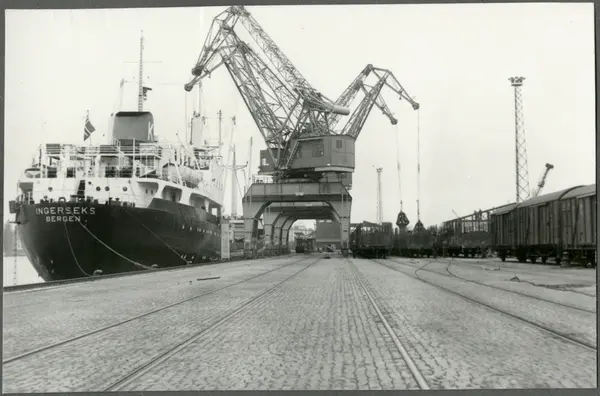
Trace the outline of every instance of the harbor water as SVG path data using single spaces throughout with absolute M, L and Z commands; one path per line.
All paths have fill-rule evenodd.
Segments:
M 26 256 L 3 256 L 3 287 L 10 286 L 45 282 L 37 273 Z

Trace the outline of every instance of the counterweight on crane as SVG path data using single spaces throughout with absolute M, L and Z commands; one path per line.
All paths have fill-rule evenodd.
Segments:
M 259 173 L 273 175 L 275 182 L 306 180 L 315 181 L 324 180 L 335 181 L 325 175 L 339 178 L 354 171 L 354 144 L 373 106 L 377 105 L 393 123 L 397 122 L 380 96 L 383 86 L 388 86 L 416 109 L 420 106 L 413 101 L 390 71 L 367 66 L 334 103 L 311 86 L 249 13 L 241 5 L 229 8 L 215 18 L 198 60 L 192 71 L 194 77 L 184 88 L 189 91 L 198 82 L 222 65 L 226 67 L 266 143 L 267 149 L 262 151 Z M 239 20 L 274 67 L 269 67 L 249 45 L 240 39 L 235 29 Z M 365 97 L 340 132 L 334 130 L 341 116 L 351 114 L 348 106 L 359 91 L 364 92 Z M 377 82 L 370 87 L 363 82 L 371 73 L 378 77 Z M 344 154 L 333 155 L 333 150 Z

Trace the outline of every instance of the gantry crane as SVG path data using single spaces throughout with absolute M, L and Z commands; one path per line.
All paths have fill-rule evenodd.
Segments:
M 308 179 L 314 181 L 321 180 L 325 174 L 350 173 L 354 171 L 354 158 L 338 162 L 324 149 L 335 144 L 337 149 L 343 148 L 346 153 L 354 153 L 354 144 L 373 106 L 377 105 L 390 119 L 392 123 L 397 122 L 379 94 L 384 86 L 388 86 L 418 110 L 419 104 L 413 101 L 390 71 L 368 65 L 334 103 L 312 87 L 243 6 L 232 6 L 214 19 L 197 62 L 192 70 L 193 78 L 185 87 L 188 92 L 201 80 L 222 65 L 228 70 L 266 143 L 265 157 L 261 154 L 261 159 L 270 161 L 271 167 L 267 169 L 261 164 L 263 174 L 272 174 L 275 182 L 289 180 Z M 240 39 L 235 28 L 239 26 L 238 21 L 243 26 L 274 67 L 269 67 L 249 45 Z M 361 90 L 366 96 L 352 114 L 343 128 L 336 132 L 335 128 L 342 115 L 350 115 L 349 105 Z M 371 86 L 365 84 L 366 78 L 373 73 L 379 79 Z M 312 158 L 303 160 L 295 154 L 312 150 Z
M 545 170 L 538 183 L 537 186 L 536 190 L 534 190 L 533 195 L 533 197 L 538 197 L 541 192 L 544 186 L 545 186 L 545 182 L 550 171 L 550 170 L 554 168 L 553 164 L 546 163 L 545 168 Z

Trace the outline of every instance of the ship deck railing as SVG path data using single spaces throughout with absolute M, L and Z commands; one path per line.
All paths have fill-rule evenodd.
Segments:
M 42 196 L 41 201 L 46 200 L 53 202 L 58 202 L 64 198 L 65 201 L 69 201 L 90 200 L 95 202 L 106 201 L 125 202 L 136 203 L 137 205 L 146 203 L 147 198 L 130 192 L 125 192 L 121 190 L 115 195 L 119 195 L 113 198 L 109 194 L 109 198 L 100 200 L 87 192 L 79 193 L 71 188 L 69 189 L 56 189 L 52 188 L 52 190 L 35 190 L 22 194 L 17 197 L 17 202 L 31 202 L 34 196 Z
M 97 155 L 106 156 L 132 155 L 139 156 L 162 158 L 163 147 L 154 143 L 141 143 L 135 146 L 111 144 L 107 145 L 81 146 L 70 144 L 46 144 L 45 150 L 45 154 L 53 158 L 60 158 L 61 155 L 82 157 L 99 156 Z
M 114 167 L 106 167 L 102 173 L 98 175 L 93 168 L 89 169 L 83 168 L 77 168 L 77 173 L 67 174 L 65 178 L 69 179 L 92 178 L 112 179 L 113 178 L 134 178 L 134 168 L 130 166 L 128 167 Z M 139 179 L 151 179 L 165 181 L 189 188 L 197 188 L 189 182 L 183 181 L 179 182 L 176 178 L 172 178 L 164 175 L 161 170 L 151 167 L 147 167 L 141 166 L 139 170 L 135 172 L 135 177 Z M 40 174 L 32 179 L 38 179 L 42 178 L 57 179 L 59 175 L 56 168 L 45 168 Z M 211 184 L 205 181 L 197 185 L 206 189 L 210 188 Z
M 66 163 L 71 162 L 83 161 L 91 159 L 94 161 L 96 156 L 107 157 L 127 157 L 133 160 L 139 167 L 156 168 L 155 166 L 144 163 L 139 160 L 149 160 L 154 161 L 167 158 L 163 156 L 165 150 L 170 153 L 170 157 L 178 158 L 175 154 L 177 151 L 177 147 L 164 147 L 156 143 L 141 143 L 137 145 L 115 145 L 80 146 L 72 144 L 45 144 L 45 155 L 53 159 L 60 160 L 64 158 Z M 203 155 L 190 153 L 185 150 L 187 156 L 188 168 L 200 171 L 209 169 L 211 167 L 207 164 L 212 157 Z M 142 173 L 149 173 L 152 171 L 145 171 Z

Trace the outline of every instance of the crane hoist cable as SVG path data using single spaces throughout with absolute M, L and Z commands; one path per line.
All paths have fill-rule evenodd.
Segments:
M 417 109 L 417 221 L 420 222 L 420 111 L 421 110 Z
M 420 112 L 417 108 L 417 221 L 413 227 L 413 231 L 424 231 L 424 226 L 420 218 Z
M 400 154 L 400 150 L 399 145 L 400 147 L 399 136 L 399 129 L 398 124 L 396 124 L 394 130 L 395 137 L 396 143 L 396 159 L 397 165 L 398 191 L 400 203 L 400 211 L 403 211 L 402 188 L 401 190 L 401 175 Z
M 406 215 L 403 210 L 403 205 L 401 185 L 401 176 L 400 153 L 399 128 L 400 127 L 396 124 L 395 130 L 396 142 L 397 170 L 398 184 L 399 197 L 400 201 L 400 210 L 396 220 L 396 224 L 400 230 L 405 230 L 410 223 Z

